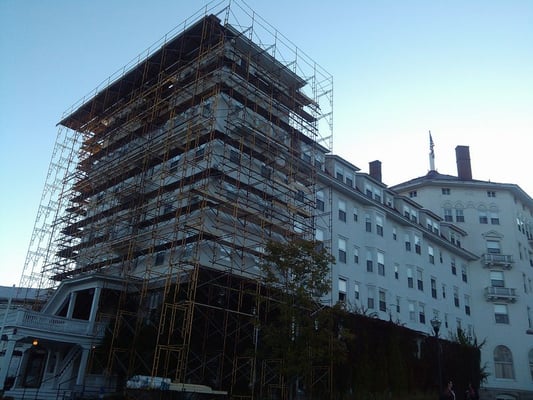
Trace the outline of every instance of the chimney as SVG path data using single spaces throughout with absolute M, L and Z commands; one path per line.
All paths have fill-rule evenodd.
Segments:
M 459 180 L 472 180 L 472 175 L 470 159 L 469 146 L 456 146 L 456 154 L 457 172 Z
M 378 159 L 369 163 L 369 173 L 371 177 L 380 182 L 382 182 L 382 178 L 381 163 Z

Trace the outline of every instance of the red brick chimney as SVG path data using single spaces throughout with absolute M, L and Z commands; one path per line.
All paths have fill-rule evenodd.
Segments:
M 456 154 L 457 172 L 459 180 L 472 180 L 472 174 L 470 158 L 469 147 L 467 146 L 456 146 Z
M 369 175 L 376 180 L 380 182 L 382 182 L 382 176 L 381 163 L 378 159 L 369 163 Z

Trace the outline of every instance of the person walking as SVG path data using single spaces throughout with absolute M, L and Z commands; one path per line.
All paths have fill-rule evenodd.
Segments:
M 466 400 L 479 400 L 479 396 L 477 391 L 473 386 L 471 383 L 469 383 L 465 395 Z
M 443 393 L 441 394 L 440 399 L 441 400 L 456 400 L 456 396 L 454 391 L 453 388 L 453 382 L 450 380 L 447 385 Z

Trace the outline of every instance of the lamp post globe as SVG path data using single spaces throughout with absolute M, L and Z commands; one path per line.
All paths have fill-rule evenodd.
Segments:
M 441 324 L 441 320 L 437 317 L 435 316 L 430 322 L 436 337 L 438 338 Z

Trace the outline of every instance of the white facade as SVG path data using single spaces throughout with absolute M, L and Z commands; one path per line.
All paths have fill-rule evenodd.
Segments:
M 332 268 L 332 285 L 331 302 L 343 301 L 349 309 L 386 320 L 391 320 L 414 330 L 432 334 L 431 319 L 436 317 L 442 321 L 441 337 L 451 339 L 459 327 L 467 333 L 473 333 L 471 309 L 472 293 L 470 284 L 471 278 L 469 264 L 478 257 L 462 247 L 464 232 L 443 222 L 441 218 L 411 200 L 388 189 L 380 182 L 367 174 L 359 173 L 357 168 L 336 156 L 328 156 L 326 164 L 326 174 L 321 176 L 317 199 L 318 216 L 317 239 L 329 241 L 337 263 Z M 331 218 L 332 229 L 328 236 L 324 233 L 328 222 L 324 218 Z M 459 239 L 454 242 L 446 238 L 451 231 Z M 325 212 L 321 219 L 320 214 L 322 207 Z
M 458 177 L 443 175 L 431 170 L 426 176 L 397 185 L 394 189 L 418 202 L 468 233 L 462 240 L 465 247 L 479 255 L 479 260 L 472 261 L 469 266 L 472 316 L 475 334 L 479 342 L 486 341 L 482 349 L 482 363 L 489 374 L 485 387 L 485 398 L 506 399 L 518 399 L 533 396 L 533 199 L 516 185 L 479 181 L 461 177 L 462 172 L 459 159 Z M 467 175 L 470 169 L 469 161 L 466 166 Z

